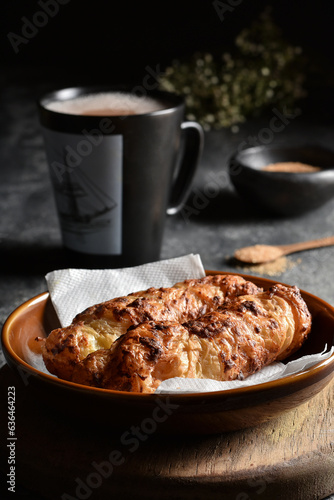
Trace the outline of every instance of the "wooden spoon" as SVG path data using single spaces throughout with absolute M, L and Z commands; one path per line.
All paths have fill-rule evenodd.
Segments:
M 279 245 L 275 246 L 258 244 L 253 246 L 244 247 L 235 251 L 234 257 L 240 261 L 246 263 L 257 264 L 266 263 L 277 259 L 282 256 L 301 251 L 311 249 L 334 245 L 334 236 L 319 239 L 285 245 Z

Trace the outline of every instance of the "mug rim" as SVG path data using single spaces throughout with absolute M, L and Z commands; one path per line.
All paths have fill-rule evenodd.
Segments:
M 96 94 L 106 92 L 111 92 L 132 93 L 136 86 L 122 85 L 89 85 L 87 86 L 79 86 L 63 87 L 47 92 L 40 97 L 37 102 L 40 112 L 49 114 L 49 116 L 65 117 L 69 119 L 83 119 L 109 118 L 122 120 L 126 118 L 136 119 L 138 117 L 159 115 L 163 114 L 167 114 L 180 107 L 184 106 L 184 97 L 175 93 L 158 89 L 146 90 L 146 96 L 162 100 L 166 106 L 160 109 L 154 111 L 125 115 L 88 115 L 69 113 L 52 110 L 45 106 L 52 101 L 57 100 L 62 102 L 89 94 Z

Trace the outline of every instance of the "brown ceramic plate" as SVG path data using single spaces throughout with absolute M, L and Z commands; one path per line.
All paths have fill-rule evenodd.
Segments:
M 175 394 L 171 395 L 135 394 L 89 387 L 61 380 L 34 367 L 41 356 L 35 349 L 36 344 L 34 340 L 36 336 L 45 336 L 54 328 L 58 326 L 56 317 L 48 293 L 44 292 L 19 306 L 8 318 L 4 325 L 2 333 L 2 343 L 6 360 L 38 399 L 73 418 L 86 419 L 113 427 L 130 428 L 137 425 L 148 433 L 158 430 L 172 432 L 214 433 L 254 426 L 272 418 L 307 401 L 324 388 L 334 376 L 334 355 L 310 368 L 293 375 L 273 381 L 247 387 L 209 393 Z M 309 337 L 295 357 L 321 352 L 327 344 L 328 349 L 333 345 L 334 319 L 334 308 L 322 300 L 306 292 L 301 292 L 313 317 L 313 326 Z M 266 289 L 275 283 L 271 280 L 252 276 L 240 275 Z M 223 272 L 207 271 L 207 274 L 228 274 Z

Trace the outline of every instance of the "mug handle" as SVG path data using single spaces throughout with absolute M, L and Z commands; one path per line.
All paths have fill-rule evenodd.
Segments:
M 192 184 L 202 151 L 204 143 L 204 133 L 200 124 L 193 121 L 188 121 L 181 124 L 181 129 L 183 132 L 184 138 L 184 142 L 182 150 L 180 154 L 181 156 L 174 180 L 172 186 L 171 195 L 167 211 L 167 215 L 173 215 L 178 213 L 181 209 L 190 193 Z

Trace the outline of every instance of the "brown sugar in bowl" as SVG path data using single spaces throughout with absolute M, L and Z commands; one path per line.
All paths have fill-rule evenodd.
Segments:
M 293 375 L 273 381 L 242 388 L 206 393 L 175 394 L 165 395 L 127 393 L 90 387 L 62 380 L 33 366 L 31 362 L 31 356 L 40 357 L 35 340 L 36 336 L 45 336 L 58 325 L 49 294 L 45 292 L 27 301 L 13 311 L 4 324 L 2 332 L 2 345 L 8 365 L 23 379 L 34 397 L 70 418 L 79 418 L 113 428 L 128 428 L 133 425 L 138 425 L 145 419 L 159 415 L 159 432 L 211 434 L 250 427 L 272 419 L 284 412 L 296 407 L 312 398 L 330 382 L 334 375 L 334 354 L 310 368 Z M 334 308 L 322 300 L 306 292 L 301 292 L 313 317 L 313 326 L 308 339 L 295 357 L 320 352 L 325 348 L 329 349 L 333 344 L 334 318 Z M 266 289 L 277 282 L 268 279 L 240 274 L 239 275 Z M 223 272 L 207 271 L 207 274 L 227 274 Z
M 247 148 L 236 153 L 229 159 L 229 173 L 230 179 L 237 193 L 250 204 L 271 213 L 286 216 L 299 215 L 318 208 L 334 197 L 334 151 L 318 146 L 300 145 L 302 146 L 288 145 L 284 143 Z M 289 169 L 286 164 L 290 164 Z

